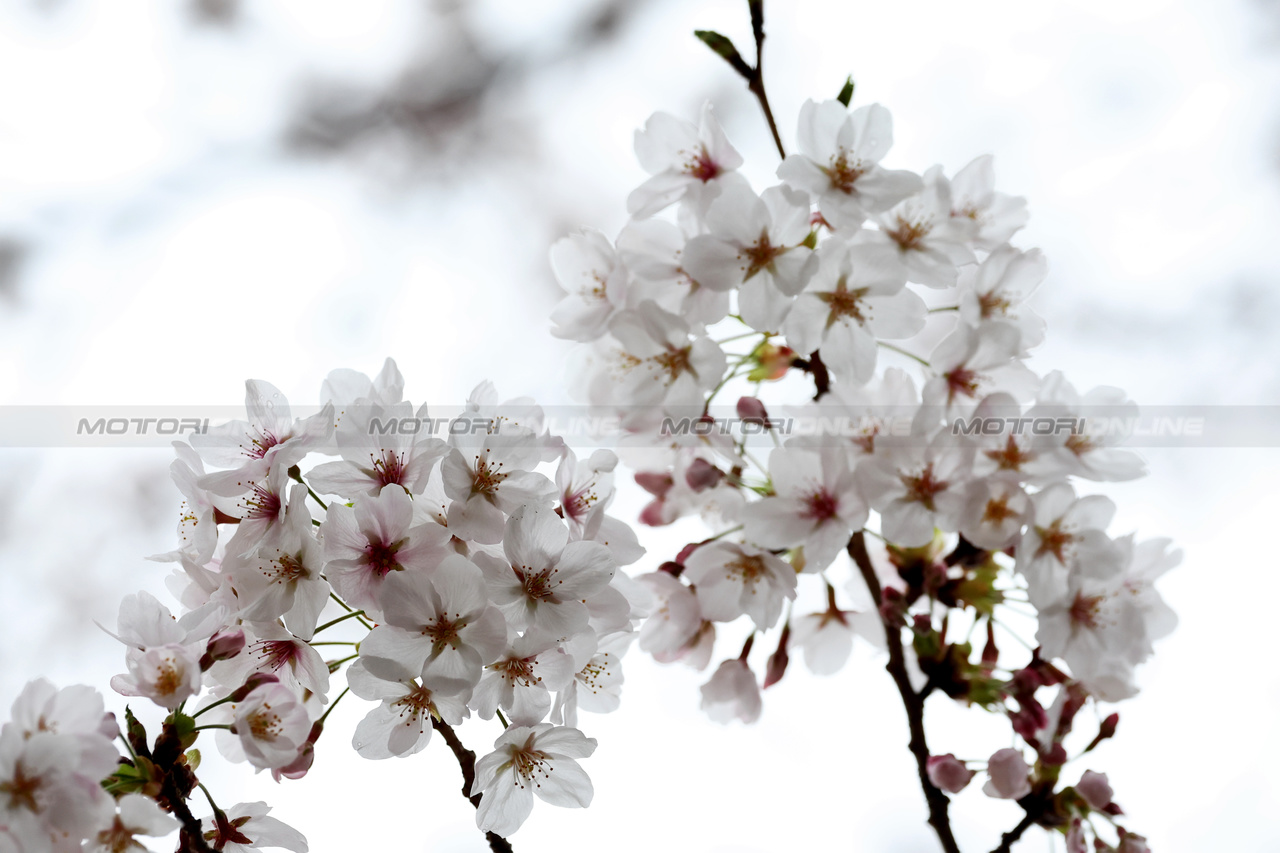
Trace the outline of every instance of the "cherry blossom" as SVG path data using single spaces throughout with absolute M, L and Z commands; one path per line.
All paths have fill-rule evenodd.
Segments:
M 598 741 L 585 737 L 579 729 L 543 723 L 533 726 L 514 725 L 507 728 L 494 743 L 494 751 L 476 761 L 472 794 L 482 795 L 476 817 L 478 828 L 505 836 L 517 830 L 532 810 L 534 795 L 553 805 L 572 808 L 589 806 L 595 790 L 576 759 L 589 757 L 595 750 Z

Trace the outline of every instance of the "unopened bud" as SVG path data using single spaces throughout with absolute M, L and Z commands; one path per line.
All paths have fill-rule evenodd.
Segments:
M 232 702 L 238 702 L 242 701 L 254 690 L 263 685 L 272 683 L 276 683 L 280 680 L 276 675 L 268 673 L 255 672 L 248 677 L 242 686 L 230 694 L 230 698 Z
M 968 769 L 964 763 L 955 758 L 953 754 L 931 756 L 927 761 L 927 772 L 930 782 L 939 789 L 953 794 L 958 793 L 966 787 L 975 775 L 974 771 Z
M 246 640 L 243 630 L 237 628 L 217 632 L 209 640 L 206 648 L 206 652 L 202 657 L 200 663 L 202 671 L 207 670 L 213 662 L 230 659 L 238 655 L 245 648 Z
M 771 428 L 766 409 L 762 401 L 755 397 L 743 396 L 738 400 L 736 408 L 738 416 L 745 422 L 758 424 L 767 429 Z
M 697 458 L 690 465 L 685 474 L 686 484 L 695 492 L 699 492 L 717 485 L 724 476 L 722 471 L 704 459 Z

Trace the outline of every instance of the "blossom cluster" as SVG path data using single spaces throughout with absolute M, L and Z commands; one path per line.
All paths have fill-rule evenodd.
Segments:
M 122 764 L 108 740 L 88 741 L 102 719 L 102 699 L 95 694 L 66 726 L 79 737 L 39 753 L 39 770 L 65 760 L 80 769 L 66 796 L 82 789 L 110 805 L 100 786 L 127 794 L 120 807 L 149 791 L 172 807 L 171 783 L 184 795 L 197 783 L 186 753 L 203 729 L 212 729 L 222 755 L 282 778 L 300 778 L 310 769 L 329 709 L 349 691 L 372 706 L 351 737 L 354 749 L 368 760 L 412 755 L 427 747 L 435 728 L 456 726 L 472 715 L 503 723 L 492 751 L 474 763 L 478 826 L 503 836 L 513 833 L 530 813 L 534 794 L 558 806 L 584 807 L 592 800 L 592 784 L 576 761 L 592 754 L 597 743 L 576 728 L 579 710 L 611 711 L 619 704 L 620 664 L 649 596 L 620 569 L 644 554 L 630 528 L 608 514 L 616 456 L 603 450 L 582 461 L 545 427 L 542 410 L 527 398 L 500 403 L 489 382 L 475 390 L 448 438 L 376 428 L 379 422 L 427 415 L 403 399 L 403 379 L 390 359 L 376 378 L 341 369 L 324 381 L 319 411 L 295 418 L 282 393 L 264 381 L 247 382 L 248 419 L 217 426 L 177 447 L 171 473 L 185 499 L 178 528 L 179 548 L 153 558 L 178 564 L 168 586 L 183 608 L 177 615 L 146 591 L 124 598 L 113 635 L 125 646 L 126 671 L 112 679 L 112 687 L 124 696 L 143 697 L 171 712 L 153 749 L 131 716 L 131 756 Z M 266 814 L 265 804 L 240 804 L 224 811 L 215 809 L 202 834 L 214 850 L 272 846 L 305 852 L 303 837 Z M 28 853 L 51 828 L 37 819 L 51 810 L 21 790 L 9 798 L 11 817 L 0 821 Z M 35 719 L 26 693 L 14 715 Z M 83 840 L 99 823 L 76 825 L 72 834 Z M 92 814 L 79 803 L 53 813 Z M 342 671 L 347 688 L 336 693 L 333 676 Z M 314 454 L 338 458 L 310 466 Z
M 1091 416 L 1131 415 L 1137 409 L 1118 388 L 1079 393 L 1058 370 L 1039 376 L 1026 363 L 1046 329 L 1027 301 L 1048 274 L 1043 253 L 1010 242 L 1029 219 L 1024 200 L 996 191 L 991 157 L 980 157 L 949 177 L 939 165 L 919 174 L 882 165 L 893 139 L 891 114 L 877 103 L 850 110 L 844 98 L 803 104 L 796 133 L 798 148 L 777 167 L 778 184 L 757 193 L 740 171 L 744 163 L 707 106 L 696 124 L 659 112 L 635 136 L 636 155 L 649 177 L 627 199 L 631 219 L 613 240 L 593 230 L 571 235 L 552 248 L 552 265 L 566 294 L 553 313 L 554 335 L 580 342 L 580 386 L 589 402 L 613 412 L 627 430 L 624 457 L 651 498 L 639 520 L 653 526 L 700 514 L 713 529 L 642 580 L 659 602 L 640 630 L 639 646 L 659 660 L 709 664 L 718 627 L 743 619 L 749 633 L 740 655 L 723 661 L 702 689 L 703 706 L 714 719 L 753 721 L 762 713 L 761 689 L 779 680 L 796 648 L 817 675 L 840 670 L 858 634 L 880 647 L 905 641 L 914 687 L 1009 714 L 1028 747 L 1040 750 L 1034 776 L 1017 750 L 1002 750 L 989 761 L 990 795 L 1021 800 L 1036 790 L 1035 819 L 1068 827 L 1095 806 L 1051 799 L 1069 715 L 1049 720 L 1034 693 L 1037 686 L 1111 703 L 1136 694 L 1135 669 L 1177 621 L 1152 584 L 1180 558 L 1165 539 L 1142 541 L 1108 532 L 1116 507 L 1106 496 L 1078 493 L 1077 481 L 1104 483 L 1141 477 L 1145 465 L 1115 436 L 1079 430 Z M 994 629 L 1019 601 L 1035 611 L 1037 654 L 1023 667 L 1003 667 Z M 711 428 L 717 396 L 736 388 L 739 431 Z M 853 424 L 855 428 L 803 436 L 784 434 L 773 420 Z M 777 644 L 760 677 L 749 659 L 757 635 L 776 628 Z M 965 624 L 990 637 L 981 654 L 966 639 Z M 934 785 L 955 793 L 963 772 L 943 763 L 949 782 Z M 813 611 L 798 609 L 809 578 L 817 591 Z M 813 400 L 796 397 L 801 373 L 813 380 Z M 874 559 L 861 544 L 866 534 L 885 543 Z M 673 428 L 681 419 L 708 422 L 706 430 Z M 1120 832 L 1120 850 L 1137 850 L 1137 837 Z M 769 440 L 767 463 L 752 451 Z M 1003 785 L 1015 765 L 1021 778 Z

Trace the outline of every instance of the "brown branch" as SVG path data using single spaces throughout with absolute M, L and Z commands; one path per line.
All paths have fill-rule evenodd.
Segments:
M 756 51 L 756 63 L 751 75 L 748 79 L 748 88 L 756 97 L 760 104 L 779 154 L 780 158 L 785 159 L 786 153 L 766 94 L 762 69 L 762 50 L 765 37 L 763 15 L 763 0 L 749 0 Z
M 929 822 L 937 835 L 945 853 L 959 853 L 959 848 L 952 832 L 948 814 L 949 800 L 946 794 L 932 784 L 927 774 L 927 763 L 930 756 L 924 729 L 923 715 L 925 699 L 912 688 L 906 666 L 900 627 L 884 617 L 881 611 L 889 653 L 889 661 L 886 667 L 896 686 L 907 714 L 910 733 L 909 749 L 915 758 L 920 782 L 929 810 Z M 847 550 L 857 565 L 879 611 L 883 602 L 882 590 L 866 548 L 864 532 L 858 530 L 849 541 Z
M 991 853 L 1010 853 L 1013 844 L 1022 836 L 1025 831 L 1035 823 L 1035 818 L 1032 813 L 1027 813 L 1019 823 L 1010 831 L 1003 834 L 1001 844 Z
M 471 795 L 471 789 L 474 783 L 476 757 L 474 752 L 464 747 L 451 726 L 441 720 L 432 718 L 433 729 L 440 733 L 458 761 L 463 777 L 462 794 L 478 810 L 481 800 L 481 794 Z M 486 831 L 485 836 L 491 850 L 495 853 L 513 853 L 513 848 L 507 839 L 491 831 Z

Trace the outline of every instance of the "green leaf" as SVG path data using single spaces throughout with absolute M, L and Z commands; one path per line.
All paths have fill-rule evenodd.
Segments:
M 708 30 L 695 30 L 694 35 L 732 66 L 739 74 L 750 80 L 752 69 L 743 59 L 729 38 L 717 32 Z
M 855 85 L 851 74 L 847 79 L 836 99 L 846 107 L 848 107 L 853 97 Z
M 175 711 L 171 718 L 171 723 L 183 750 L 189 749 L 194 743 L 198 737 L 198 732 L 195 731 L 197 721 L 192 717 Z

